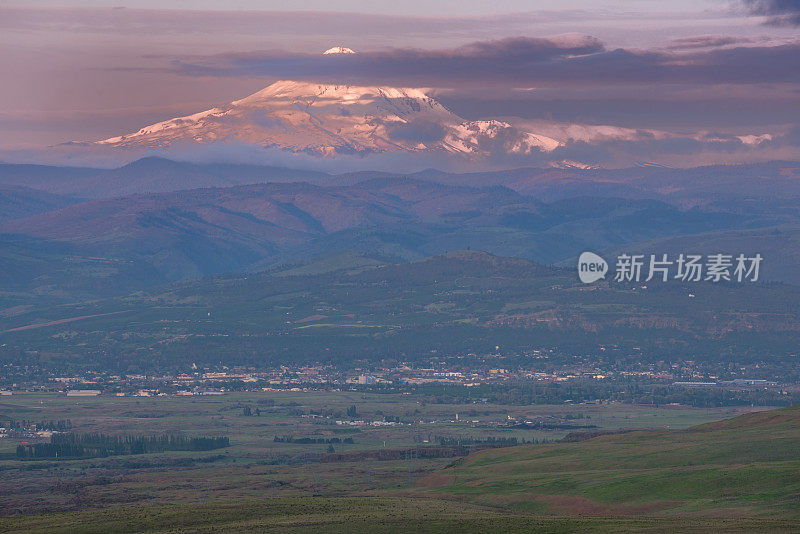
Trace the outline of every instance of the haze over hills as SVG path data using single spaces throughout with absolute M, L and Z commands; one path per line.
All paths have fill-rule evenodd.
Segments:
M 27 165 L 0 165 L 0 241 L 5 259 L 0 274 L 6 282 L 5 289 L 46 295 L 101 296 L 178 280 L 257 269 L 344 251 L 383 255 L 400 260 L 414 260 L 451 250 L 470 249 L 567 265 L 582 251 L 675 253 L 693 251 L 760 253 L 766 257 L 763 274 L 766 280 L 797 281 L 796 254 L 800 224 L 798 164 L 792 162 L 685 169 L 642 167 L 619 170 L 544 169 L 526 168 L 499 172 L 456 174 L 430 170 L 410 175 L 370 172 L 337 175 L 254 165 L 186 163 L 148 157 L 117 169 L 68 168 Z M 37 188 L 19 189 L 20 182 Z
M 376 178 L 408 177 L 419 180 L 457 186 L 480 187 L 499 185 L 544 201 L 550 201 L 579 196 L 659 199 L 681 207 L 711 206 L 730 201 L 746 201 L 751 207 L 763 202 L 768 211 L 777 203 L 781 211 L 796 209 L 800 198 L 800 163 L 791 161 L 741 165 L 717 165 L 684 169 L 649 166 L 640 166 L 622 169 L 590 169 L 525 167 L 505 170 L 455 173 L 429 169 L 413 173 L 368 171 L 348 172 L 337 174 L 273 166 L 224 163 L 195 163 L 146 156 L 116 169 L 19 164 L 0 164 L 0 185 L 20 186 L 78 198 L 103 198 L 144 193 L 157 193 L 204 187 L 221 187 L 272 182 L 308 182 L 323 185 L 350 186 Z
M 299 181 L 315 181 L 328 176 L 324 173 L 307 170 L 298 170 L 269 166 L 222 163 L 200 164 L 174 161 L 158 157 L 145 157 L 117 168 L 60 167 L 56 166 L 16 164 L 0 164 L 0 185 L 23 186 L 55 194 L 83 199 L 97 199 L 145 193 L 158 193 L 205 187 L 223 187 L 255 183 Z
M 770 209 L 775 201 L 786 203 L 786 207 L 797 207 L 795 200 L 800 198 L 800 163 L 791 161 L 776 161 L 766 163 L 739 165 L 714 165 L 690 168 L 674 168 L 646 165 L 620 169 L 573 169 L 520 168 L 501 171 L 486 171 L 463 173 L 451 173 L 429 170 L 413 174 L 416 178 L 463 185 L 501 185 L 546 201 L 577 196 L 622 197 L 627 198 L 657 198 L 683 207 L 706 206 L 728 201 L 748 201 L 751 205 L 766 200 Z
M 474 187 L 458 186 L 398 176 L 387 176 L 341 186 L 295 182 L 204 188 L 94 200 L 0 223 L 0 241 L 17 249 L 4 268 L 20 273 L 16 288 L 50 287 L 50 277 L 64 277 L 62 262 L 52 262 L 52 271 L 42 280 L 43 272 L 17 267 L 46 251 L 70 249 L 69 258 L 82 258 L 84 268 L 67 270 L 89 288 L 131 288 L 127 283 L 111 283 L 133 264 L 153 279 L 150 285 L 223 273 L 257 269 L 280 263 L 345 251 L 384 255 L 401 260 L 413 260 L 457 249 L 471 249 L 528 258 L 547 264 L 568 260 L 588 249 L 599 250 L 662 238 L 695 235 L 713 231 L 764 228 L 799 220 L 791 214 L 767 214 L 759 211 L 728 208 L 686 210 L 659 200 L 591 197 L 577 197 L 546 203 L 503 186 Z M 99 261 L 105 262 L 103 269 L 85 269 Z M 765 271 L 780 280 L 780 273 Z

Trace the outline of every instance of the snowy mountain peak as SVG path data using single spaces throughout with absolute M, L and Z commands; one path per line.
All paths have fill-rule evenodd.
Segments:
M 358 103 L 366 98 L 370 99 L 398 99 L 409 98 L 433 101 L 427 95 L 424 89 L 414 88 L 401 88 L 370 86 L 334 85 L 286 80 L 281 80 L 243 99 L 232 102 L 231 105 L 251 105 L 279 100 L 305 101 L 312 100 L 318 104 L 335 102 L 346 105 Z
M 322 53 L 324 55 L 339 54 L 355 54 L 356 52 L 349 48 L 340 46 L 336 46 L 329 49 Z
M 133 133 L 96 142 L 100 145 L 129 149 L 159 149 L 181 144 L 237 143 L 321 156 L 386 152 L 435 152 L 479 155 L 497 151 L 519 154 L 541 151 L 548 152 L 560 146 L 559 142 L 548 137 L 520 131 L 508 123 L 499 121 L 465 121 L 428 95 L 426 89 L 379 86 L 338 85 L 282 80 L 244 98 L 206 111 L 153 124 Z

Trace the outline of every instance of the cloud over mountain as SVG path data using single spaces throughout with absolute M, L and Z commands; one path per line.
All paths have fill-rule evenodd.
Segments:
M 232 77 L 271 77 L 321 81 L 328 83 L 412 84 L 433 87 L 449 87 L 455 84 L 486 86 L 532 84 L 539 86 L 581 87 L 600 84 L 608 86 L 661 83 L 710 85 L 729 84 L 800 83 L 800 42 L 723 47 L 745 41 L 724 37 L 684 40 L 677 49 L 667 50 L 609 49 L 595 37 L 571 34 L 549 38 L 518 37 L 491 41 L 479 41 L 451 49 L 428 49 L 395 48 L 351 54 L 326 55 L 273 51 L 221 54 L 212 56 L 174 58 L 170 71 L 189 76 Z

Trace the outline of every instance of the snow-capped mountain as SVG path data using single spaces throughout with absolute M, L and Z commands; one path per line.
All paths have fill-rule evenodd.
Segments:
M 323 55 L 339 54 L 355 54 L 356 52 L 349 48 L 341 46 L 337 46 L 329 49 L 324 52 L 323 51 Z
M 540 151 L 549 152 L 560 146 L 560 142 L 548 137 L 522 131 L 503 121 L 466 121 L 450 111 L 421 89 L 366 86 L 332 85 L 293 81 L 279 81 L 247 97 L 206 111 L 153 124 L 130 134 L 99 141 L 96 145 L 136 149 L 156 149 L 185 144 L 199 143 L 232 142 L 324 156 L 389 152 L 435 152 L 477 155 L 495 153 L 527 154 Z M 337 50 L 331 53 L 342 54 L 350 52 Z

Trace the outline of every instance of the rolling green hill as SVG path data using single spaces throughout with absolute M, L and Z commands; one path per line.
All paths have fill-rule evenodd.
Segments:
M 474 503 L 508 506 L 516 509 L 552 513 L 608 515 L 699 515 L 729 517 L 800 517 L 800 405 L 782 409 L 755 413 L 683 430 L 636 431 L 605 435 L 579 442 L 489 450 L 473 454 L 424 480 L 420 493 L 461 498 Z

